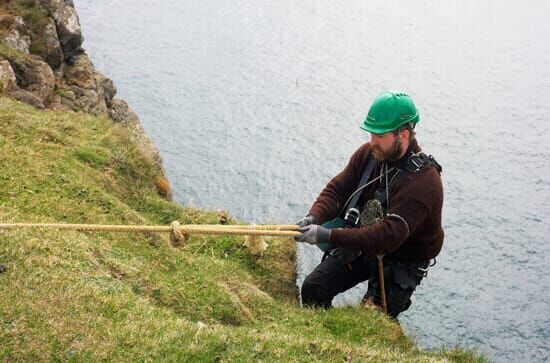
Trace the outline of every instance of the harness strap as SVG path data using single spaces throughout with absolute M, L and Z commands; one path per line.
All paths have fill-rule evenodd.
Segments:
M 358 187 L 359 188 L 367 182 L 371 175 L 375 165 L 375 159 L 370 152 L 368 158 L 367 165 L 361 178 L 359 182 Z M 351 210 L 351 215 L 356 212 L 352 210 L 356 208 L 358 202 L 360 197 L 364 193 L 364 188 L 360 193 L 356 193 L 351 200 L 348 205 L 345 215 L 349 215 Z M 359 213 L 357 210 L 357 216 L 353 216 L 359 218 Z
M 409 173 L 416 173 L 428 166 L 434 166 L 440 175 L 442 171 L 442 166 L 436 161 L 432 155 L 428 155 L 422 152 L 418 152 L 416 153 L 411 153 L 406 159 L 397 166 L 397 171 L 388 183 L 388 188 L 392 188 L 396 181 Z M 374 197 L 382 204 L 386 203 L 388 194 L 383 184 L 382 183 L 375 192 Z
M 414 173 L 418 172 L 426 166 L 434 166 L 440 175 L 442 171 L 442 166 L 436 161 L 432 155 L 428 155 L 422 152 L 418 152 L 413 154 L 408 158 L 406 166 L 406 171 Z

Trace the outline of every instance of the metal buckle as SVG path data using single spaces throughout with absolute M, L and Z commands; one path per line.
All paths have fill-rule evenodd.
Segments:
M 348 225 L 350 225 L 354 227 L 358 225 L 360 218 L 360 213 L 358 209 L 354 208 L 350 208 L 346 213 L 344 219 Z
M 416 267 L 417 271 L 421 273 L 416 275 L 423 277 L 427 277 L 429 269 L 435 265 L 436 264 L 436 260 L 434 257 L 434 261 L 432 264 L 430 260 L 425 268 L 420 267 Z
M 416 275 L 423 277 L 427 277 L 428 275 L 429 267 L 424 268 L 418 267 L 416 268 L 419 273 L 420 271 L 420 273 Z
M 419 155 L 421 155 L 420 153 L 416 153 L 410 157 L 410 162 L 414 165 L 416 169 L 414 171 L 416 172 L 420 170 L 423 167 L 424 163 L 421 159 L 423 158 Z

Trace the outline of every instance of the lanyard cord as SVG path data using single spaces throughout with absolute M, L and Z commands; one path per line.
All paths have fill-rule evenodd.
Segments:
M 347 205 L 350 201 L 355 195 L 356 194 L 364 189 L 376 181 L 380 179 L 385 175 L 386 175 L 391 172 L 396 168 L 394 167 L 393 167 L 389 170 L 387 170 L 387 164 L 386 167 L 386 171 L 385 173 L 381 173 L 379 176 L 359 187 L 351 194 L 340 211 L 339 210 L 338 217 L 343 212 Z M 386 181 L 387 183 L 387 178 Z
M 386 195 L 386 212 L 389 212 L 390 204 L 389 188 L 398 175 L 403 171 L 399 169 L 398 168 L 396 172 L 388 182 L 388 177 L 389 173 L 395 169 L 395 167 L 389 170 L 387 170 L 388 167 L 386 163 L 385 165 L 386 171 L 385 175 L 386 175 L 385 181 Z
M 386 209 L 387 213 L 389 211 L 390 203 L 389 196 L 388 179 L 388 169 L 387 171 L 388 166 L 387 163 L 384 163 L 386 171 L 385 175 L 385 179 L 386 197 Z

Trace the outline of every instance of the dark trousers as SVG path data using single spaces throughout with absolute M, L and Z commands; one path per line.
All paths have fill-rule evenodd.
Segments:
M 368 289 L 363 299 L 371 299 L 377 306 L 382 306 L 379 284 L 377 262 L 375 257 L 360 256 L 349 263 L 343 263 L 336 257 L 328 255 L 305 279 L 301 289 L 302 302 L 304 306 L 312 306 L 330 308 L 334 297 L 338 294 L 347 290 L 361 282 L 368 280 Z M 393 261 L 384 261 L 384 278 L 388 311 L 388 315 L 395 318 L 400 313 L 408 309 L 411 303 L 410 297 L 422 279 L 424 275 L 418 268 L 427 268 L 429 261 L 418 263 L 401 263 Z

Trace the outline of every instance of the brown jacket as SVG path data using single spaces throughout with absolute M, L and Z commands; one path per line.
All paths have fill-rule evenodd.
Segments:
M 379 223 L 358 228 L 332 230 L 331 241 L 334 245 L 355 250 L 361 250 L 367 255 L 386 254 L 387 258 L 402 261 L 423 261 L 437 256 L 442 247 L 444 232 L 441 225 L 441 216 L 443 200 L 443 191 L 441 178 L 435 167 L 429 166 L 415 173 L 408 173 L 397 178 L 390 190 L 388 215 Z M 365 169 L 370 151 L 370 143 L 365 143 L 354 153 L 345 169 L 332 179 L 321 193 L 311 208 L 309 214 L 315 216 L 319 225 L 336 217 L 347 200 L 356 188 Z M 359 205 L 372 198 L 379 185 L 378 181 L 364 190 Z M 377 161 L 369 180 L 379 176 L 383 163 Z M 416 152 L 420 150 L 415 140 L 408 149 Z M 387 164 L 389 168 L 401 165 L 399 162 Z

